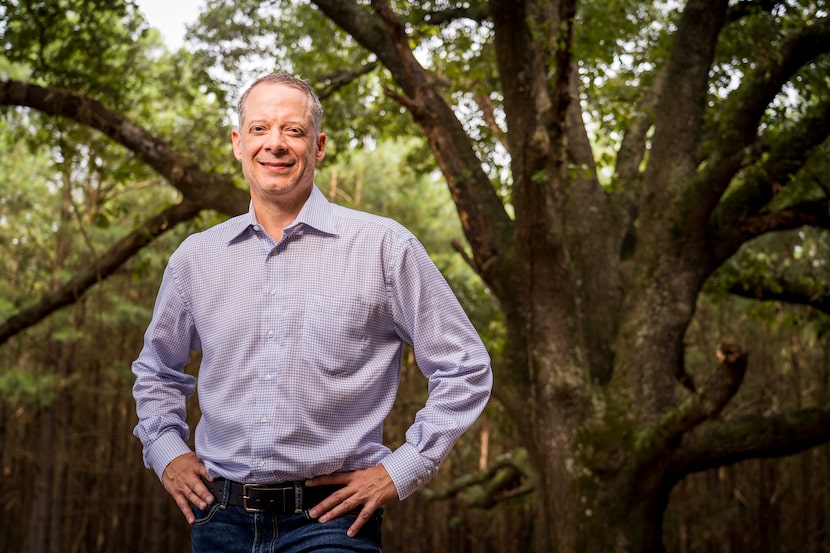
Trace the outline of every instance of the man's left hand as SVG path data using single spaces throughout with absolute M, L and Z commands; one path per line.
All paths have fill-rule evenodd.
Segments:
M 397 491 L 391 478 L 383 465 L 378 465 L 371 468 L 348 473 L 339 473 L 331 475 L 312 478 L 305 482 L 307 486 L 324 485 L 344 485 L 345 487 L 337 491 L 315 506 L 308 513 L 313 518 L 319 518 L 319 522 L 323 523 L 349 512 L 362 505 L 362 508 L 356 520 L 347 531 L 347 536 L 354 537 L 371 517 L 375 510 L 392 501 L 398 499 Z

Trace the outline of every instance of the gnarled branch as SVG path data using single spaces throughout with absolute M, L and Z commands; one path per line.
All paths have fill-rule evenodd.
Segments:
M 0 105 L 10 105 L 31 107 L 49 115 L 65 117 L 97 130 L 133 152 L 166 179 L 186 197 L 206 209 L 212 209 L 227 215 L 238 215 L 246 210 L 250 201 L 249 192 L 235 186 L 232 178 L 202 171 L 195 162 L 179 156 L 162 141 L 122 115 L 106 108 L 98 101 L 86 96 L 51 87 L 47 88 L 14 80 L 0 81 Z
M 433 152 L 452 193 L 468 241 L 471 245 L 477 268 L 484 276 L 495 270 L 509 273 L 511 267 L 508 258 L 511 250 L 512 224 L 492 184 L 484 171 L 470 139 L 441 92 L 441 83 L 416 60 L 405 27 L 385 1 L 373 0 L 371 10 L 357 3 L 338 0 L 314 0 L 314 4 L 328 17 L 377 57 L 390 73 L 402 92 L 387 92 L 408 109 L 415 122 L 423 128 Z M 506 280 L 502 278 L 486 278 L 488 284 L 495 285 Z M 510 290 L 495 290 L 497 294 L 510 295 Z
M 707 203 L 713 209 L 738 171 L 743 167 L 748 150 L 758 139 L 757 129 L 763 115 L 770 103 L 780 92 L 784 84 L 807 63 L 824 53 L 830 52 L 830 18 L 825 17 L 817 20 L 784 38 L 777 47 L 777 56 L 770 56 L 757 66 L 747 72 L 742 84 L 720 108 L 719 124 L 712 131 L 712 154 L 694 184 L 709 190 Z
M 248 207 L 249 195 L 246 191 L 236 187 L 231 178 L 204 172 L 196 164 L 177 155 L 163 142 L 122 115 L 108 109 L 94 99 L 55 88 L 48 88 L 12 80 L 0 81 L 0 105 L 31 107 L 49 115 L 65 117 L 100 131 L 136 154 L 164 177 L 184 195 L 184 201 L 145 221 L 136 229 L 113 245 L 89 266 L 54 292 L 44 296 L 36 303 L 14 314 L 0 325 L 0 344 L 57 310 L 73 303 L 93 285 L 110 275 L 132 256 L 158 236 L 183 221 L 193 218 L 203 209 L 212 209 L 228 215 L 240 214 Z
M 464 503 L 470 506 L 488 509 L 502 501 L 530 493 L 534 490 L 532 469 L 529 464 L 527 451 L 520 448 L 495 458 L 485 469 L 479 472 L 464 475 L 454 480 L 446 486 L 439 488 L 424 488 L 421 493 L 431 500 L 446 500 L 458 496 L 464 496 Z
M 145 221 L 141 225 L 115 244 L 106 252 L 92 262 L 56 291 L 43 296 L 37 303 L 21 310 L 0 324 L 0 344 L 4 343 L 19 332 L 37 323 L 53 312 L 74 302 L 91 287 L 112 274 L 127 260 L 157 237 L 180 223 L 196 216 L 202 208 L 198 203 L 186 199 L 180 203 L 169 207 L 157 215 Z
M 700 427 L 685 437 L 672 460 L 672 471 L 679 476 L 732 464 L 748 459 L 781 457 L 798 453 L 830 441 L 830 404 L 762 417 L 749 417 L 734 421 L 714 421 Z
M 799 123 L 776 136 L 764 138 L 775 142 L 768 145 L 763 143 L 757 148 L 765 153 L 763 159 L 754 166 L 746 169 L 742 183 L 725 197 L 713 213 L 710 224 L 710 234 L 712 238 L 714 263 L 718 265 L 731 256 L 744 242 L 765 232 L 787 228 L 782 224 L 785 218 L 794 219 L 798 212 L 804 212 L 805 224 L 817 224 L 822 227 L 820 202 L 787 208 L 788 213 L 759 215 L 761 211 L 789 181 L 793 172 L 798 170 L 813 153 L 830 135 L 830 100 L 812 107 Z M 816 219 L 814 223 L 807 219 Z
M 649 434 L 650 444 L 649 449 L 656 455 L 661 455 L 664 451 L 677 447 L 684 435 L 692 430 L 705 420 L 717 417 L 726 405 L 737 392 L 743 380 L 747 366 L 747 355 L 738 345 L 725 344 L 718 347 L 717 354 L 719 366 L 706 383 L 697 388 L 696 392 L 675 409 L 668 413 Z
M 765 301 L 779 301 L 794 304 L 809 306 L 826 314 L 830 315 L 830 289 L 826 282 L 816 279 L 804 278 L 796 280 L 780 276 L 772 280 L 766 277 L 751 278 L 745 277 L 733 283 L 729 288 L 730 293 L 747 298 Z

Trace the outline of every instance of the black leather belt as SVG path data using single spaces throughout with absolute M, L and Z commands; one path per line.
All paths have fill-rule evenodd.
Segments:
M 313 507 L 344 486 L 328 485 L 309 487 L 300 482 L 290 482 L 274 484 L 245 484 L 217 477 L 213 482 L 203 481 L 207 487 L 215 497 L 216 501 L 228 505 L 240 506 L 249 512 L 268 512 L 276 514 L 283 514 L 300 513 Z

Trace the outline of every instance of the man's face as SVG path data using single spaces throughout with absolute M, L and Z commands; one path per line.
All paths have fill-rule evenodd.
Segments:
M 315 163 L 322 161 L 325 155 L 326 137 L 324 133 L 316 134 L 312 128 L 307 98 L 303 92 L 295 88 L 281 84 L 260 83 L 250 91 L 245 103 L 244 118 L 239 129 L 233 131 L 232 136 L 235 157 L 242 162 L 243 172 L 250 186 L 252 198 L 255 205 L 273 202 L 285 205 L 305 201 L 312 188 Z

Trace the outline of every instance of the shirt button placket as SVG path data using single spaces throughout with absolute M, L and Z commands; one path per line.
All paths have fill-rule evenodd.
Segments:
M 270 446 L 268 436 L 269 421 L 273 418 L 270 414 L 274 411 L 271 389 L 274 353 L 274 348 L 277 344 L 277 321 L 273 318 L 274 308 L 274 302 L 277 298 L 278 289 L 275 284 L 276 280 L 274 265 L 277 261 L 278 248 L 274 247 L 266 258 L 265 264 L 263 288 L 264 294 L 262 298 L 260 307 L 261 311 L 260 318 L 262 324 L 261 331 L 265 338 L 260 354 L 260 373 L 262 385 L 258 389 L 257 405 L 258 415 L 255 415 L 259 426 L 256 441 L 258 445 L 255 460 L 255 464 L 258 469 L 264 469 L 267 463 L 267 457 Z

